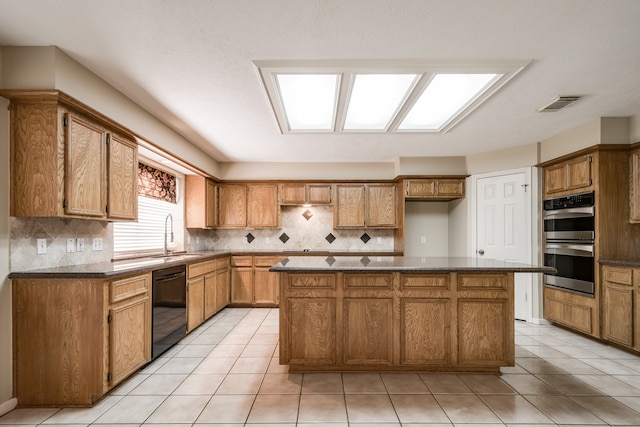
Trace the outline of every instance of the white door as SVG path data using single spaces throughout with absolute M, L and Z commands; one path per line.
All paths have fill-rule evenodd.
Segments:
M 476 256 L 486 258 L 518 262 L 530 264 L 531 260 L 531 245 L 530 240 L 531 228 L 530 214 L 527 207 L 531 203 L 526 201 L 530 194 L 530 186 L 527 181 L 527 175 L 524 171 L 500 175 L 484 175 L 476 179 L 476 202 L 475 206 L 476 230 Z M 530 303 L 532 278 L 531 274 L 517 273 L 515 277 L 515 319 L 530 320 Z

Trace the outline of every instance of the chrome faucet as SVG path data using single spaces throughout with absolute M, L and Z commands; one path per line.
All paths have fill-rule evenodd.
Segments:
M 171 220 L 171 235 L 170 242 L 173 243 L 174 241 L 173 222 L 173 218 L 171 214 L 168 214 L 165 219 L 164 234 L 164 250 L 163 255 L 165 256 L 169 255 L 169 253 L 167 241 L 167 225 L 170 218 Z

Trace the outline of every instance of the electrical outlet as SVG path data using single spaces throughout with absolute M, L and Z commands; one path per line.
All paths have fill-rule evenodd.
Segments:
M 266 237 L 265 239 L 265 243 L 268 244 L 270 243 L 270 237 Z
M 99 251 L 103 250 L 103 243 L 102 238 L 93 238 L 92 241 L 92 249 L 95 251 Z
M 75 239 L 71 238 L 69 239 L 67 239 L 67 245 L 66 252 L 69 253 L 75 252 Z
M 377 237 L 376 239 L 376 243 L 379 244 L 383 243 L 382 242 L 382 241 L 381 237 Z
M 420 241 L 423 244 L 427 243 L 426 242 L 426 236 L 421 236 Z
M 82 238 L 78 238 L 76 241 L 76 251 L 79 252 L 83 252 L 84 250 L 84 239 Z
M 37 239 L 37 254 L 46 254 L 47 252 L 47 248 L 46 239 Z

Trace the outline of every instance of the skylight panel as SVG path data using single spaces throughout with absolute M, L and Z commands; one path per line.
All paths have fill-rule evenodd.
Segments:
M 413 86 L 417 76 L 416 74 L 356 74 L 354 80 L 353 87 L 349 99 L 344 128 L 346 130 L 385 130 L 399 109 L 403 101 L 407 98 L 408 92 Z
M 497 74 L 436 74 L 397 128 L 401 130 L 439 130 L 486 90 L 491 82 L 501 75 Z
M 339 78 L 339 74 L 277 74 L 276 78 L 284 112 L 287 120 L 289 129 L 293 131 L 316 130 L 332 131 L 333 127 Z

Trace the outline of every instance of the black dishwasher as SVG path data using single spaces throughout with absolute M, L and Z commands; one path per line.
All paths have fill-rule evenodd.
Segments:
M 184 265 L 167 268 L 153 271 L 152 276 L 153 280 L 152 285 L 152 360 L 171 347 L 186 335 L 187 324 L 186 303 L 186 269 Z

